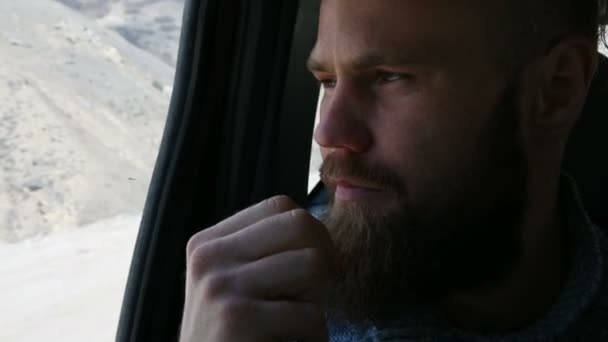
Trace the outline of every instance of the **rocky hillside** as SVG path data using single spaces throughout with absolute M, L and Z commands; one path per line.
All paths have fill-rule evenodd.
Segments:
M 178 29 L 168 28 L 178 25 L 182 7 L 177 1 L 91 0 L 87 1 L 69 0 L 29 0 L 25 1 L 0 1 L 0 109 L 0 241 L 15 242 L 33 236 L 80 226 L 122 213 L 137 213 L 141 210 L 162 133 L 171 92 L 177 48 Z M 150 52 L 144 50 L 156 38 L 160 43 Z M 149 30 L 138 35 L 139 26 Z M 156 21 L 157 26 L 147 25 Z
M 178 47 L 184 0 L 0 0 L 0 152 L 0 242 L 16 242 L 30 237 L 78 227 L 120 214 L 138 214 L 141 210 L 160 140 L 170 96 Z M 313 159 L 313 176 L 320 162 L 318 152 Z
M 96 21 L 99 25 L 118 32 L 121 36 L 134 45 L 150 52 L 174 68 L 176 63 L 182 15 L 185 0 L 56 0 Z

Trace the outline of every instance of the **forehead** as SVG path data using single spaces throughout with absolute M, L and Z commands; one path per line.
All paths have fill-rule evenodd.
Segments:
M 485 42 L 482 16 L 488 13 L 479 8 L 482 1 L 472 0 L 322 0 L 322 5 L 317 43 L 311 57 L 325 63 L 334 62 L 339 63 L 344 60 L 356 59 L 362 55 L 398 55 L 413 59 L 423 59 L 428 62 L 434 60 L 466 58 L 475 51 L 479 53 Z

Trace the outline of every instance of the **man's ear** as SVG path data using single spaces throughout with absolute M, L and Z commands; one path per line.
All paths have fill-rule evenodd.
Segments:
M 561 137 L 565 140 L 581 113 L 585 104 L 589 88 L 597 68 L 598 60 L 597 46 L 589 39 L 582 37 L 570 37 L 563 40 L 547 53 L 540 63 L 539 78 L 539 87 L 537 109 L 531 120 L 537 131 L 535 135 L 540 134 L 545 137 Z

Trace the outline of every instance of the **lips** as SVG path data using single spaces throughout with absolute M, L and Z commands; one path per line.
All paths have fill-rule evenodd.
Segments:
M 335 190 L 335 197 L 342 200 L 360 200 L 370 198 L 378 195 L 384 192 L 383 190 L 377 187 L 361 184 L 346 180 L 336 180 L 333 187 Z

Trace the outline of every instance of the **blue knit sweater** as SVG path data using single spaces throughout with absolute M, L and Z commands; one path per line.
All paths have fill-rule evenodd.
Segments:
M 362 328 L 344 323 L 328 322 L 331 342 L 458 342 L 462 341 L 481 342 L 508 342 L 557 341 L 571 342 L 575 341 L 594 342 L 599 341 L 608 342 L 608 239 L 603 232 L 591 223 L 585 212 L 573 182 L 564 178 L 561 198 L 563 209 L 567 210 L 568 224 L 575 242 L 574 262 L 567 282 L 558 300 L 538 321 L 524 329 L 506 334 L 486 335 L 449 328 L 444 322 L 440 322 L 431 315 L 409 315 L 381 327 Z

